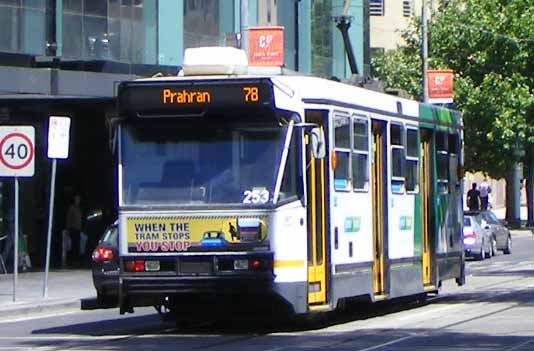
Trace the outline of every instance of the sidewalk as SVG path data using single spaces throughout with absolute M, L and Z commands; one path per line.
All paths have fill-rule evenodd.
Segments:
M 22 318 L 26 316 L 63 310 L 80 310 L 80 299 L 97 296 L 92 280 L 92 274 L 90 269 L 79 269 L 77 270 L 53 270 L 49 272 L 48 279 L 48 297 L 43 299 L 44 272 L 26 272 L 18 274 L 18 281 L 16 295 L 16 302 L 13 301 L 13 274 L 0 274 L 0 321 L 7 319 L 18 318 Z
M 528 214 L 526 205 L 522 205 L 520 208 L 520 212 L 521 228 L 511 228 L 510 231 L 513 235 L 534 235 L 534 227 L 527 227 L 526 225 Z M 506 216 L 506 207 L 501 207 L 503 208 L 492 209 L 492 213 L 493 211 L 497 217 L 497 218 L 503 220 Z

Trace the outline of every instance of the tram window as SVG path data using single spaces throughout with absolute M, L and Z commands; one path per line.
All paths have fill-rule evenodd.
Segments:
M 458 139 L 459 139 L 457 134 L 449 134 L 448 148 L 450 154 L 454 154 L 458 155 L 459 145 Z
M 296 195 L 300 196 L 302 193 L 302 178 L 298 174 L 298 151 L 297 134 L 293 133 L 292 139 L 288 153 L 287 160 L 282 181 L 280 192 L 279 201 L 282 201 L 290 198 Z
M 406 152 L 406 188 L 407 192 L 418 192 L 419 183 L 418 166 L 419 159 L 418 158 L 418 131 L 415 129 L 406 129 L 406 145 L 407 143 Z
M 403 133 L 403 126 L 399 124 L 390 124 L 391 155 L 391 159 L 392 177 L 391 184 L 393 193 L 403 193 L 405 185 L 405 169 L 406 165 L 405 158 L 405 151 Z
M 335 148 L 345 148 L 350 149 L 350 121 L 349 117 L 341 116 L 336 116 L 334 120 L 335 134 Z
M 365 120 L 355 119 L 353 123 L 354 143 L 354 149 L 360 151 L 368 151 L 369 146 L 368 141 L 368 122 Z
M 449 157 L 447 152 L 442 151 L 438 151 L 437 158 L 437 164 L 438 184 L 439 190 L 442 194 L 448 192 L 449 165 Z
M 442 132 L 438 132 L 437 134 L 436 132 L 436 149 L 439 151 L 448 151 L 448 142 L 447 138 L 446 133 Z
M 405 177 L 404 160 L 404 149 L 400 148 L 393 148 L 392 151 L 392 177 L 399 178 L 403 178 Z
M 449 134 L 448 146 L 449 148 L 449 183 L 451 187 L 456 185 L 456 187 L 460 186 L 458 170 L 460 166 L 459 152 L 460 146 L 459 138 L 458 134 Z
M 367 120 L 357 118 L 353 120 L 353 142 L 352 165 L 352 173 L 353 187 L 355 190 L 366 191 L 368 188 L 369 175 L 368 162 L 369 140 L 369 129 Z
M 368 154 L 353 153 L 352 158 L 353 184 L 354 190 L 368 190 L 368 182 L 369 178 L 368 173 Z
M 437 132 L 436 135 L 437 163 L 438 189 L 440 193 L 447 193 L 449 190 L 448 182 L 449 184 L 449 165 L 448 142 L 449 140 L 448 133 L 442 132 Z
M 349 190 L 350 178 L 350 152 L 351 144 L 350 133 L 351 135 L 350 126 L 350 118 L 347 116 L 338 116 L 340 115 L 334 117 L 335 155 L 334 186 L 336 190 Z
M 419 185 L 418 166 L 418 161 L 415 159 L 407 159 L 406 162 L 406 190 L 409 192 L 418 192 Z
M 392 124 L 390 129 L 391 131 L 391 145 L 395 145 L 402 146 L 404 145 L 402 135 L 402 129 L 403 131 L 402 125 L 394 124 Z
M 349 168 L 350 152 L 336 151 L 335 156 L 336 154 L 336 166 L 334 172 L 334 186 L 336 190 L 348 190 L 349 182 L 349 174 L 348 172 Z
M 418 134 L 417 130 L 413 129 L 407 129 L 407 156 L 409 157 L 413 157 L 417 158 L 418 156 Z

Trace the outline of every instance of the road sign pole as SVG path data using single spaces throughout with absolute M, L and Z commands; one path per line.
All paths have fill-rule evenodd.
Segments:
M 47 246 L 46 257 L 45 272 L 43 290 L 43 297 L 46 298 L 48 297 L 48 278 L 50 259 L 51 243 L 53 219 L 54 208 L 55 186 L 56 169 L 57 163 L 57 159 L 54 158 L 52 164 L 52 171 L 50 191 L 49 216 L 47 238 Z
M 14 261 L 13 266 L 14 264 L 13 273 L 13 301 L 16 302 L 16 295 L 18 275 L 18 259 L 19 225 L 19 188 L 18 177 L 15 177 L 15 210 L 14 241 Z

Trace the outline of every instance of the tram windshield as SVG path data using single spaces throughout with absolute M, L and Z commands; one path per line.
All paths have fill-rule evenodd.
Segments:
M 246 206 L 261 206 L 272 204 L 285 141 L 289 128 L 275 123 L 268 124 L 220 123 L 181 123 L 151 120 L 124 124 L 120 127 L 121 140 L 120 155 L 122 182 L 122 206 L 202 205 L 227 204 Z M 290 148 L 287 165 L 284 175 L 280 199 L 296 195 L 297 190 L 296 171 L 297 163 L 294 142 Z

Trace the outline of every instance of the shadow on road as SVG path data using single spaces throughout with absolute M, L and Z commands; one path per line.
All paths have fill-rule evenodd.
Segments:
M 531 350 L 534 345 L 534 339 L 530 336 L 497 336 L 489 334 L 456 332 L 440 330 L 424 329 L 410 329 L 386 329 L 356 330 L 344 332 L 319 332 L 300 334 L 272 334 L 218 335 L 214 333 L 207 335 L 185 335 L 181 334 L 136 336 L 107 339 L 83 340 L 39 340 L 25 341 L 16 345 L 31 348 L 45 347 L 49 350 L 113 350 L 190 350 L 194 349 L 205 350 L 230 350 L 234 351 L 249 350 L 322 350 L 326 349 L 339 350 L 356 350 L 372 348 L 383 350 L 414 350 L 439 351 L 450 350 L 463 351 L 482 350 L 486 351 L 499 350 L 507 350 L 522 351 Z

